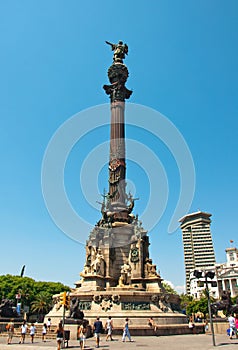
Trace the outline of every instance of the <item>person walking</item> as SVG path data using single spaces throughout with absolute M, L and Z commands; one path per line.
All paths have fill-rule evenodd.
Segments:
M 83 323 L 79 326 L 78 331 L 78 336 L 80 347 L 83 350 L 85 347 L 86 334 L 87 332 L 86 325 Z
M 123 331 L 122 342 L 125 342 L 126 337 L 128 337 L 129 341 L 132 342 L 129 330 L 129 319 L 127 318 L 126 317 Z
M 21 326 L 21 335 L 20 339 L 19 344 L 24 344 L 25 340 L 25 338 L 27 331 L 28 326 L 27 325 L 26 321 L 24 320 Z
M 57 350 L 60 350 L 61 349 L 61 345 L 64 339 L 64 329 L 62 325 L 62 323 L 61 321 L 58 325 L 57 329 L 56 330 L 56 334 L 57 346 Z
M 30 327 L 30 331 L 31 341 L 32 344 L 34 342 L 34 338 L 36 331 L 36 329 L 33 323 L 32 323 Z
M 9 323 L 6 325 L 7 333 L 8 333 L 7 344 L 11 344 L 14 333 L 14 325 L 13 320 L 15 319 L 11 319 Z
M 44 323 L 42 329 L 42 341 L 45 342 L 46 342 L 46 337 L 47 329 L 47 325 L 48 324 Z
M 51 327 L 51 318 L 48 318 L 47 323 L 47 328 L 50 333 Z
M 233 332 L 235 334 L 236 332 L 235 319 L 232 314 L 228 317 L 228 319 L 230 332 L 229 333 L 230 339 L 232 339 Z
M 97 317 L 97 319 L 94 323 L 94 328 L 93 326 L 96 342 L 96 348 L 99 348 L 100 340 L 100 334 L 101 334 L 103 329 L 102 322 L 101 322 L 99 317 Z
M 235 317 L 235 322 L 236 334 L 236 338 L 238 338 L 238 314 L 236 314 Z
M 112 322 L 111 316 L 109 316 L 105 324 L 105 328 L 107 329 L 106 341 L 107 341 L 109 337 L 111 341 L 113 341 L 112 336 L 113 324 L 113 320 Z

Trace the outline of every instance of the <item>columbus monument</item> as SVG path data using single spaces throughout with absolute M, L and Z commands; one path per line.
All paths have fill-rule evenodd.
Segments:
M 71 290 L 70 297 L 74 305 L 84 313 L 86 319 L 93 323 L 96 317 L 105 318 L 109 315 L 113 317 L 114 327 L 121 327 L 126 316 L 131 319 L 131 327 L 144 326 L 148 328 L 147 319 L 152 316 L 157 324 L 181 324 L 186 323 L 185 316 L 179 313 L 179 297 L 166 292 L 163 286 L 161 277 L 149 254 L 149 237 L 137 215 L 133 214 L 134 203 L 137 198 L 133 198 L 132 194 L 126 192 L 126 161 L 125 138 L 125 100 L 130 98 L 132 92 L 125 86 L 129 73 L 124 61 L 128 51 L 128 46 L 120 40 L 117 45 L 107 42 L 113 52 L 113 62 L 108 71 L 109 84 L 102 87 L 110 98 L 111 115 L 110 132 L 109 172 L 108 176 L 109 188 L 102 194 L 101 211 L 101 217 L 90 233 L 86 245 L 86 255 L 84 267 L 80 273 L 81 279 L 76 284 L 76 288 Z M 60 315 L 60 305 L 58 296 L 54 297 L 55 307 L 46 317 L 56 317 Z

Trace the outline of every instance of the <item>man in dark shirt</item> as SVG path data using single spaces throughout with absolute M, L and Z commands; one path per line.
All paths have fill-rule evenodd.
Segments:
M 98 316 L 97 319 L 94 323 L 94 332 L 96 340 L 96 348 L 99 348 L 100 337 L 100 333 L 102 333 L 103 328 L 102 323 L 99 318 Z

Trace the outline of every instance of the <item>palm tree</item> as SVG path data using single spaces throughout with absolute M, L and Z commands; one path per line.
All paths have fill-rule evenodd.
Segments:
M 31 311 L 33 312 L 37 312 L 39 316 L 40 315 L 45 314 L 50 310 L 52 304 L 51 299 L 51 298 L 48 293 L 42 292 L 38 294 L 36 298 L 31 304 Z
M 22 305 L 23 306 L 28 304 L 29 306 L 28 302 L 28 298 L 29 299 L 31 295 L 30 290 L 27 286 L 23 285 L 18 291 L 19 292 L 17 293 L 21 295 L 21 299 Z
M 168 294 L 173 294 L 178 295 L 178 294 L 173 288 L 171 285 L 164 281 L 163 280 L 162 284 L 165 290 Z

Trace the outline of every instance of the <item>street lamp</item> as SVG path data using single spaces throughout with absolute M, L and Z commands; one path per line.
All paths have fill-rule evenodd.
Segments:
M 206 295 L 207 293 L 208 303 L 208 307 L 209 317 L 211 328 L 213 342 L 213 346 L 216 346 L 215 341 L 215 337 L 213 323 L 211 309 L 211 303 L 210 296 L 209 292 L 208 283 L 212 283 L 212 281 L 208 281 L 207 278 L 212 279 L 215 277 L 215 273 L 211 271 L 202 271 L 194 270 L 194 276 L 198 279 L 205 277 Z

